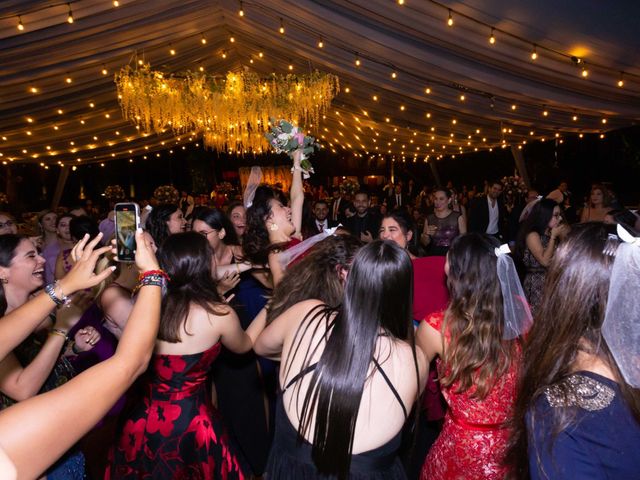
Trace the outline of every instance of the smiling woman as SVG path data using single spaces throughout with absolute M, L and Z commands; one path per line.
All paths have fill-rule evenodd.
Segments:
M 70 308 L 61 309 L 57 316 L 51 315 L 42 322 L 40 330 L 34 332 L 21 344 L 0 362 L 0 408 L 4 409 L 15 403 L 60 386 L 75 375 L 74 369 L 61 351 L 68 352 L 65 346 L 86 351 L 92 349 L 94 341 L 86 342 L 93 333 L 81 328 L 75 336 L 73 344 L 68 341 L 67 333 L 80 318 L 83 312 L 79 305 L 69 304 Z M 27 238 L 19 235 L 7 234 L 0 237 L 0 315 L 4 315 L 26 303 L 31 293 L 43 286 L 45 259 L 39 255 L 33 243 Z M 70 478 L 84 478 L 84 458 L 78 450 L 72 450 L 47 472 L 48 477 L 60 468 L 74 473 Z M 58 283 L 47 286 L 52 295 L 59 299 L 66 298 Z M 42 327 L 49 327 L 52 322 L 54 327 L 48 334 Z

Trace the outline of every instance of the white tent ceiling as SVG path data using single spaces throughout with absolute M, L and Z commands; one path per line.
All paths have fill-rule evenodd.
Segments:
M 391 0 L 313 1 L 243 0 L 241 17 L 239 0 L 119 0 L 77 0 L 70 3 L 41 0 L 4 0 L 0 5 L 0 153 L 4 162 L 72 163 L 136 157 L 198 141 L 187 136 L 145 134 L 121 117 L 113 76 L 121 67 L 142 58 L 154 68 L 171 74 L 201 68 L 218 75 L 248 67 L 267 77 L 270 73 L 304 73 L 314 69 L 338 75 L 342 86 L 324 123 L 311 129 L 329 148 L 353 150 L 363 154 L 391 154 L 412 159 L 464 153 L 506 145 L 519 145 L 568 133 L 599 133 L 633 124 L 640 119 L 640 38 L 637 34 L 640 2 L 587 0 L 566 2 L 485 0 L 445 1 L 405 0 L 403 5 Z M 71 8 L 74 23 L 66 22 Z M 446 25 L 450 11 L 454 25 Z M 539 58 L 530 59 L 534 48 Z M 496 43 L 488 42 L 492 32 Z

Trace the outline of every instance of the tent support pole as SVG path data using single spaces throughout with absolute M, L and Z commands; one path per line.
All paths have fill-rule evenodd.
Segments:
M 525 185 L 530 189 L 531 185 L 530 181 L 526 167 L 526 163 L 522 151 L 511 145 L 511 151 L 514 158 L 514 162 L 517 170 Z
M 435 180 L 437 186 L 441 186 L 442 185 L 438 171 L 435 162 L 435 160 L 431 160 L 427 163 L 429 163 L 431 170 Z
M 51 204 L 51 210 L 55 210 L 59 206 L 62 195 L 66 181 L 68 177 L 70 168 L 68 165 L 64 165 L 61 169 L 57 182 L 55 192 Z

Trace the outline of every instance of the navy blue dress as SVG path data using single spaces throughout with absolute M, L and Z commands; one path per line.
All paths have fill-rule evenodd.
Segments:
M 613 479 L 620 480 L 640 478 L 640 456 L 637 451 L 640 446 L 640 426 L 624 400 L 618 383 L 591 372 L 582 371 L 571 375 L 558 384 L 548 387 L 528 413 L 526 418 L 529 435 L 529 463 L 532 480 L 581 479 Z M 574 420 L 554 438 L 552 430 L 552 419 L 563 409 L 572 409 L 575 414 Z

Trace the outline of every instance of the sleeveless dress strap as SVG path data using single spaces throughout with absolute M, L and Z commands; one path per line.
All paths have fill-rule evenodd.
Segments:
M 388 386 L 400 405 L 403 411 L 405 419 L 409 416 L 406 408 L 399 394 L 391 382 L 385 371 L 382 368 L 378 361 L 374 357 L 373 361 L 376 367 L 379 371 L 383 377 Z

